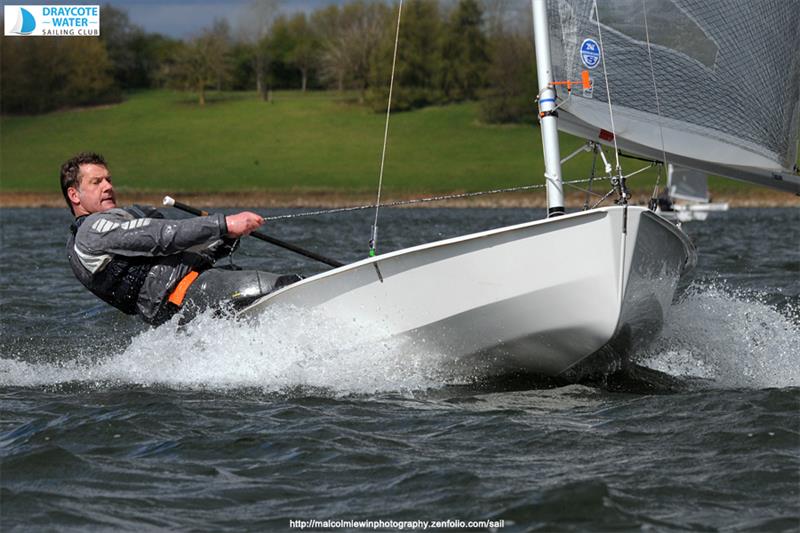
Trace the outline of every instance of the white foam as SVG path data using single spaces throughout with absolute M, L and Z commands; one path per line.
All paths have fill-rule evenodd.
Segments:
M 690 376 L 711 380 L 714 386 L 729 388 L 762 388 L 800 386 L 800 327 L 798 323 L 799 309 L 789 306 L 780 311 L 765 302 L 767 295 L 728 288 L 724 284 L 716 283 L 708 285 L 692 285 L 679 303 L 672 306 L 660 339 L 641 362 L 647 366 L 677 376 Z
M 336 393 L 366 393 L 421 390 L 442 386 L 450 380 L 441 357 L 410 342 L 399 339 L 388 341 L 379 325 L 333 320 L 308 310 L 271 308 L 256 320 L 248 322 L 202 315 L 181 328 L 176 320 L 139 334 L 123 352 L 103 357 L 93 356 L 55 364 L 40 364 L 0 358 L 0 385 L 31 386 L 51 385 L 64 383 L 158 385 L 183 388 L 233 389 L 254 387 L 269 392 L 301 387 L 319 388 Z
M 422 345 L 398 339 L 388 340 L 379 324 L 362 324 L 328 318 L 310 310 L 270 308 L 256 321 L 245 322 L 202 315 L 187 325 L 179 328 L 177 320 L 135 336 L 127 348 L 117 353 L 87 353 L 82 358 L 54 363 L 39 363 L 0 357 L 0 386 L 42 386 L 75 383 L 104 386 L 108 384 L 221 389 L 255 388 L 271 393 L 297 388 L 318 388 L 334 394 L 365 393 L 426 390 L 469 381 L 476 377 L 450 367 L 445 357 Z M 641 361 L 646 366 L 677 376 L 691 376 L 713 380 L 714 386 L 758 388 L 800 386 L 800 324 L 798 309 L 788 308 L 780 312 L 756 294 L 740 292 L 718 285 L 692 287 L 681 301 L 672 307 L 660 339 Z

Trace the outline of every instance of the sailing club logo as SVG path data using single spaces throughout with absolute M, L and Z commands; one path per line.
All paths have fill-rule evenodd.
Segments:
M 600 63 L 600 48 L 595 40 L 591 39 L 585 39 L 580 48 L 580 54 L 583 64 L 590 69 L 594 69 Z
M 100 36 L 99 18 L 100 6 L 96 5 L 4 5 L 5 36 Z
M 4 13 L 4 17 L 6 24 L 5 35 L 29 35 L 36 29 L 36 20 L 29 10 L 18 6 L 5 6 Z M 8 25 L 9 23 L 13 24 L 9 29 Z M 16 16 L 12 13 L 16 9 Z M 12 11 L 11 15 L 8 11 Z

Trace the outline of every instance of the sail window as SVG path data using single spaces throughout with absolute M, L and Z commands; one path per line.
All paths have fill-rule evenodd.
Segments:
M 687 13 L 680 9 L 670 0 L 646 0 L 647 24 L 651 45 L 659 45 L 679 52 L 694 59 L 709 68 L 713 68 L 720 48 Z M 598 2 L 599 19 L 602 25 L 646 46 L 647 38 L 645 30 L 643 0 L 617 0 L 613 2 Z M 597 15 L 592 11 L 592 21 L 597 22 Z

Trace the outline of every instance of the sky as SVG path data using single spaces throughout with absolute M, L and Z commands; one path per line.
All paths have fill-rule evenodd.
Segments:
M 182 39 L 210 26 L 216 18 L 227 18 L 234 32 L 253 0 L 112 0 L 107 3 L 127 11 L 132 22 L 150 32 L 155 32 Z M 288 14 L 304 10 L 309 12 L 330 4 L 344 4 L 346 0 L 282 0 L 282 10 Z M 101 32 L 102 30 L 102 12 L 101 14 Z
M 158 33 L 181 39 L 190 36 L 211 25 L 215 19 L 226 18 L 235 32 L 246 12 L 246 8 L 255 0 L 79 0 L 10 0 L 3 1 L 3 5 L 72 5 L 76 4 L 93 5 L 110 4 L 115 7 L 127 11 L 131 22 L 143 28 L 148 32 Z M 344 4 L 349 0 L 281 0 L 283 12 L 290 13 L 301 11 L 312 11 L 331 4 Z M 102 33 L 102 10 L 101 8 L 100 27 Z

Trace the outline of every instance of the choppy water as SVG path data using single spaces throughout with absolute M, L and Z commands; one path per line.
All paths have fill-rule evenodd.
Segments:
M 684 226 L 699 248 L 699 263 L 673 306 L 662 336 L 640 359 L 644 365 L 673 377 L 666 388 L 658 381 L 647 395 L 636 388 L 575 385 L 554 388 L 522 380 L 476 384 L 473 376 L 449 374 L 435 354 L 409 352 L 380 340 L 380 332 L 351 324 L 322 321 L 312 312 L 286 309 L 250 326 L 205 316 L 180 329 L 170 323 L 153 331 L 99 303 L 71 277 L 63 251 L 69 217 L 63 210 L 0 209 L 2 237 L 0 375 L 0 527 L 4 530 L 289 530 L 299 520 L 381 520 L 390 527 L 410 526 L 402 521 L 453 520 L 456 527 L 474 520 L 502 520 L 498 531 L 797 531 L 800 527 L 800 209 L 733 210 Z M 381 212 L 380 251 L 541 216 L 529 210 L 406 209 Z M 371 213 L 274 222 L 268 233 L 346 262 L 366 255 Z M 246 243 L 236 259 L 239 265 L 313 274 L 316 265 L 256 241 Z

